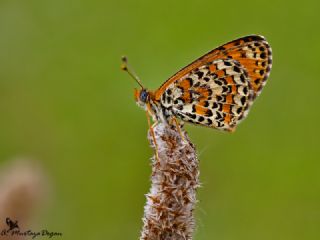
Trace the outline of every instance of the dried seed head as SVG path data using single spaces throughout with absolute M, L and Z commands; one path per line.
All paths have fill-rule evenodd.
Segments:
M 141 240 L 180 240 L 192 239 L 192 235 L 195 227 L 193 212 L 196 202 L 196 190 L 199 186 L 199 174 L 198 161 L 194 145 L 191 143 L 185 131 L 181 128 L 181 134 L 175 129 L 173 129 L 163 123 L 159 123 L 154 129 L 157 148 L 155 148 L 151 137 L 149 136 L 150 145 L 158 152 L 158 158 L 152 157 L 152 174 L 151 179 L 152 183 L 150 191 L 147 195 L 147 200 L 143 220 L 144 224 L 141 235 Z

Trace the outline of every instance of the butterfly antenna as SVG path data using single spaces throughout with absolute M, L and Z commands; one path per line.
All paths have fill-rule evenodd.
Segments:
M 139 78 L 138 77 L 128 64 L 128 61 L 126 56 L 123 56 L 122 58 L 122 62 L 121 69 L 125 71 L 140 85 L 143 90 L 144 88 Z

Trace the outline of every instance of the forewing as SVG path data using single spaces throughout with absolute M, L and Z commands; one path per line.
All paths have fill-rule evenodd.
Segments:
M 174 115 L 185 121 L 223 130 L 232 131 L 241 119 L 245 117 L 252 102 L 254 95 L 248 75 L 244 67 L 238 61 L 231 59 L 219 59 L 208 63 L 198 68 L 193 70 L 182 79 L 171 84 L 162 96 L 161 101 L 162 105 L 168 108 L 171 108 Z
M 158 101 L 164 92 L 171 84 L 184 78 L 192 71 L 218 59 L 233 59 L 239 62 L 241 66 L 247 73 L 251 88 L 253 91 L 253 98 L 255 98 L 261 91 L 270 73 L 272 65 L 272 55 L 270 46 L 263 36 L 255 35 L 245 36 L 225 44 L 211 51 L 198 59 L 178 72 L 166 81 L 155 93 L 155 97 Z

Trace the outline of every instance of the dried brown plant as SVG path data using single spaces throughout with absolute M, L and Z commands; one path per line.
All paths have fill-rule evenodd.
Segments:
M 143 222 L 144 224 L 140 240 L 191 240 L 195 226 L 194 216 L 193 215 L 196 202 L 196 191 L 199 186 L 199 172 L 197 154 L 194 146 L 190 141 L 185 131 L 181 127 L 181 131 L 160 122 L 153 130 L 155 135 L 156 147 L 149 132 L 149 140 L 151 145 L 156 152 L 155 156 L 152 159 L 152 171 L 150 192 L 146 195 L 147 200 L 144 212 Z

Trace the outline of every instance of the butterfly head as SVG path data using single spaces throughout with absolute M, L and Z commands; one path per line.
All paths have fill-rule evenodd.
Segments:
M 146 108 L 146 104 L 149 100 L 150 99 L 150 95 L 147 89 L 141 88 L 143 89 L 135 89 L 134 94 L 135 100 L 138 105 L 143 108 Z

